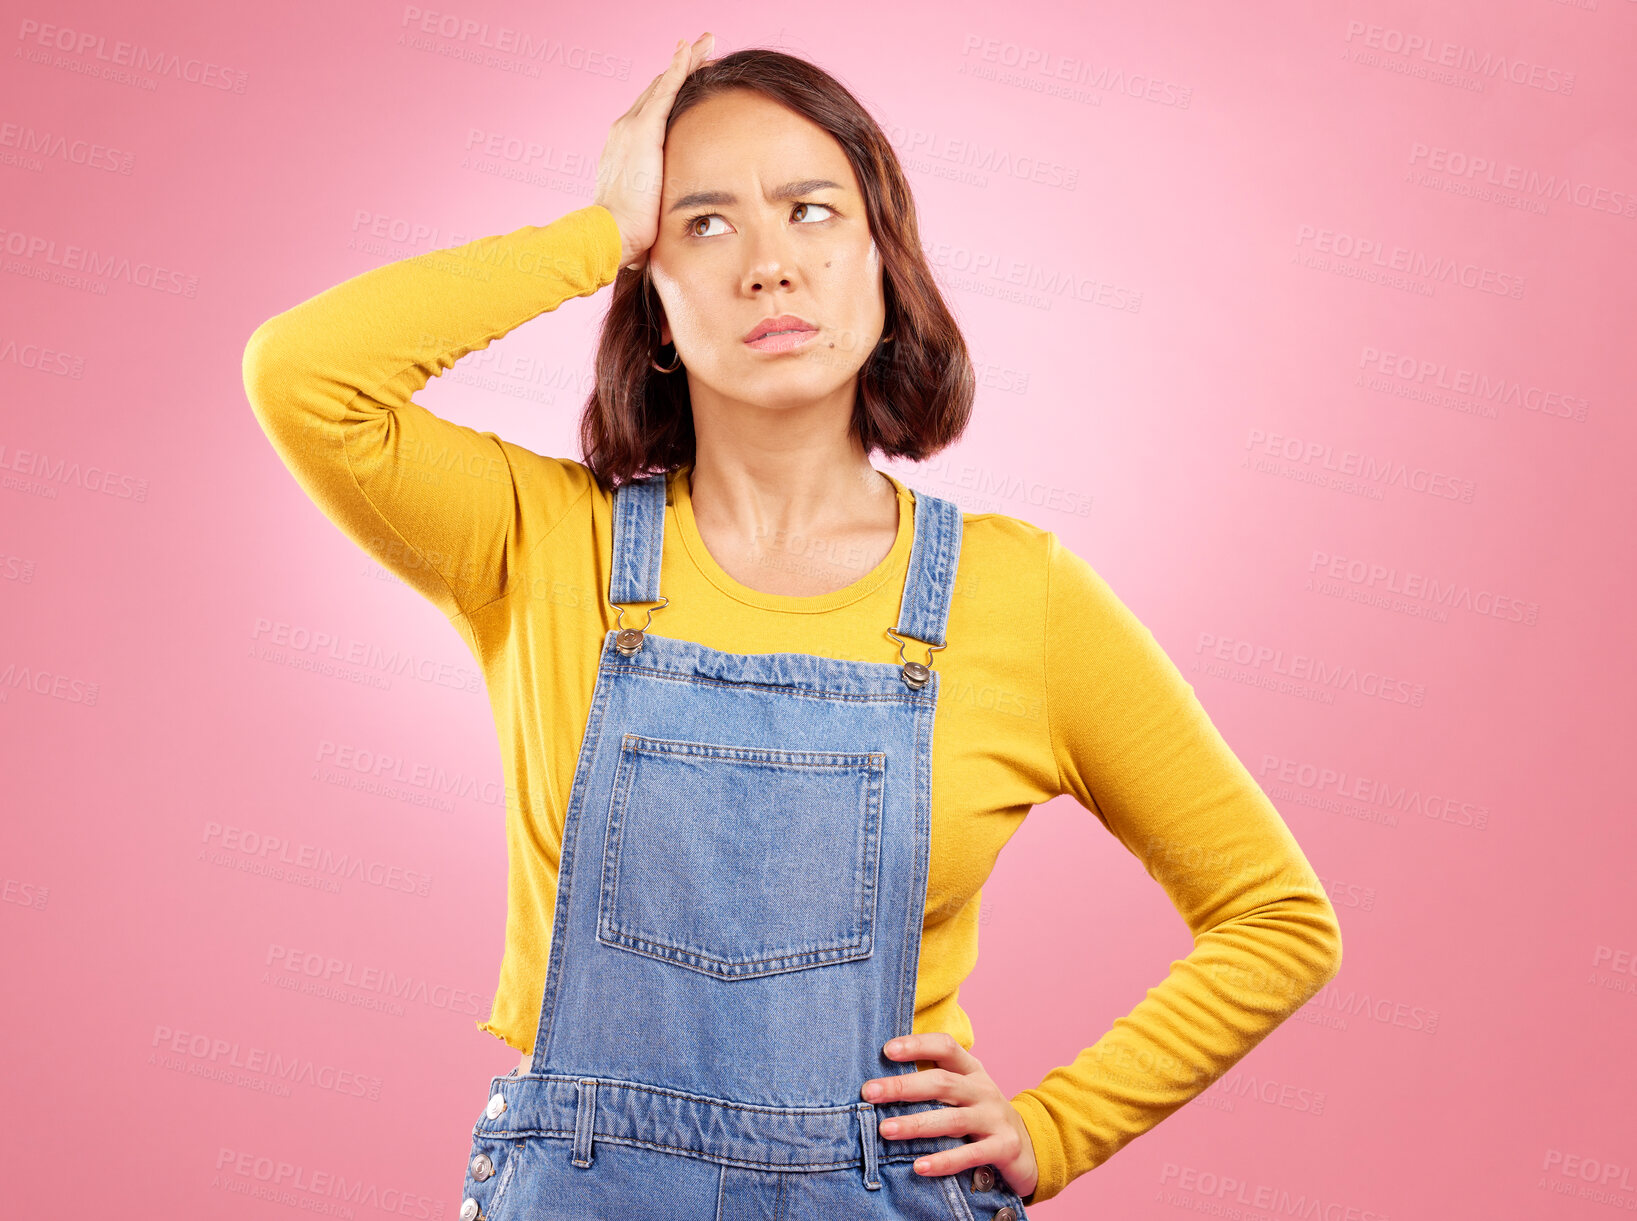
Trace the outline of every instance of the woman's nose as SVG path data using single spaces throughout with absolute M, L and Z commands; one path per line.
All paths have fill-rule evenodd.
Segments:
M 791 277 L 780 270 L 770 270 L 764 273 L 753 273 L 747 277 L 747 286 L 753 290 L 774 287 L 779 287 L 783 288 L 791 286 Z
M 788 233 L 763 231 L 751 235 L 746 245 L 747 263 L 744 275 L 746 288 L 789 287 L 794 278 L 796 271 Z

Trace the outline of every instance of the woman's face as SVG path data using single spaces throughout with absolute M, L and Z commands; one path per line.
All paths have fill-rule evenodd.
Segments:
M 715 399 L 764 408 L 792 408 L 829 401 L 850 414 L 856 375 L 882 335 L 885 317 L 881 265 L 856 179 L 839 143 L 821 127 L 760 94 L 736 88 L 696 105 L 678 118 L 667 135 L 658 237 L 648 253 L 650 277 L 664 309 L 662 334 L 681 357 L 696 408 Z M 762 319 L 791 314 L 817 327 L 817 333 L 789 351 L 757 349 L 745 337 Z

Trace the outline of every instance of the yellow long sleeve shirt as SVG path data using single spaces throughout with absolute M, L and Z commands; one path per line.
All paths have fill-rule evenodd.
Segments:
M 1033 806 L 1067 792 L 1088 809 L 1163 887 L 1194 935 L 1194 949 L 1093 1045 L 1012 1099 L 1030 1134 L 1041 1177 L 1027 1204 L 1049 1199 L 1201 1092 L 1335 975 L 1341 959 L 1340 927 L 1323 887 L 1277 811 L 1221 737 L 1169 656 L 1091 567 L 1050 532 L 1012 516 L 967 513 L 946 648 L 934 657 L 941 679 L 933 739 L 931 858 L 913 1030 L 948 1032 L 970 1049 L 974 1033 L 957 994 L 976 962 L 980 892 L 1001 850 Z M 499 736 L 507 793 L 508 911 L 499 981 L 490 1017 L 477 1025 L 526 1055 L 533 1047 L 549 953 L 564 815 L 605 632 L 616 624 L 606 598 L 612 540 L 611 498 L 576 460 L 548 457 L 433 415 L 411 396 L 458 360 L 572 297 L 591 295 L 616 278 L 621 238 L 611 213 L 593 204 L 553 221 L 383 265 L 330 288 L 258 326 L 244 353 L 245 386 L 257 420 L 301 488 L 340 529 L 449 618 L 483 671 Z M 910 550 L 914 493 L 896 478 L 900 526 L 893 549 L 871 572 L 838 591 L 815 597 L 763 594 L 727 575 L 700 541 L 687 467 L 670 475 L 660 583 L 668 599 L 649 629 L 733 653 L 804 652 L 851 660 L 895 661 L 882 629 L 896 621 Z

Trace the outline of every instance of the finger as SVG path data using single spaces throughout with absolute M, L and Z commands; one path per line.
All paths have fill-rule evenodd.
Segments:
M 977 1101 L 977 1095 L 969 1086 L 969 1079 L 965 1076 L 942 1069 L 935 1068 L 883 1078 L 878 1078 L 865 1082 L 861 1092 L 864 1098 L 871 1102 L 941 1100 L 962 1104 Z
M 626 113 L 627 117 L 638 114 L 652 97 L 655 91 L 668 74 L 674 70 L 683 52 L 685 40 L 679 39 L 670 61 L 666 68 L 654 77 L 640 94 Z
M 693 51 L 680 43 L 671 63 L 655 82 L 655 90 L 648 100 L 650 105 L 664 103 L 667 108 L 686 77 L 693 67 Z
M 959 1073 L 968 1073 L 981 1068 L 981 1062 L 946 1032 L 928 1032 L 896 1037 L 888 1042 L 883 1049 L 888 1058 L 899 1060 L 911 1059 L 933 1061 L 941 1067 Z
M 995 1164 L 1005 1156 L 1003 1139 L 999 1137 L 988 1137 L 982 1140 L 967 1142 L 962 1145 L 917 1158 L 913 1164 L 916 1173 L 931 1176 L 946 1176 L 971 1167 Z
M 878 1131 L 885 1137 L 898 1140 L 934 1136 L 963 1136 L 973 1132 L 976 1117 L 972 1107 L 950 1106 L 929 1109 L 881 1119 L 878 1124 Z

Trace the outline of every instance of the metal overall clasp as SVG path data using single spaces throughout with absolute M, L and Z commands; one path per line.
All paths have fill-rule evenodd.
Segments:
M 929 649 L 928 663 L 924 664 L 906 659 L 904 652 L 905 638 L 899 636 L 892 627 L 888 627 L 885 633 L 899 644 L 899 658 L 902 663 L 901 676 L 904 682 L 912 689 L 919 690 L 928 682 L 931 674 L 930 663 L 932 659 L 931 655 L 948 645 L 926 645 Z
M 669 598 L 662 594 L 662 600 L 659 605 L 649 608 L 647 620 L 641 628 L 627 627 L 618 627 L 615 638 L 615 646 L 622 655 L 629 657 L 634 655 L 641 650 L 645 641 L 645 632 L 656 610 L 668 605 Z M 609 603 L 615 606 L 618 614 L 617 625 L 623 624 L 623 608 L 617 604 Z

